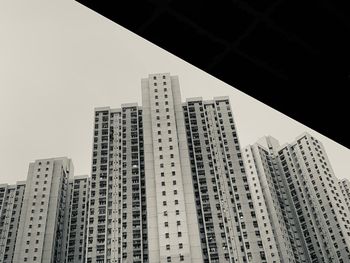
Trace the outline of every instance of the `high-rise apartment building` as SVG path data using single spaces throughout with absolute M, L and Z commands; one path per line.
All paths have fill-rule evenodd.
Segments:
M 261 139 L 258 142 L 243 149 L 243 157 L 246 169 L 248 181 L 252 192 L 252 197 L 258 218 L 260 231 L 262 235 L 262 240 L 265 247 L 269 247 L 272 253 L 279 258 L 278 262 L 307 262 L 303 246 L 301 234 L 295 219 L 291 205 L 287 197 L 287 189 L 284 183 L 283 173 L 280 172 L 277 159 L 274 150 L 279 148 L 279 142 L 275 139 L 269 136 Z
M 288 184 L 290 199 L 293 203 L 297 218 L 299 222 L 310 258 L 310 262 L 348 262 L 350 259 L 350 223 L 344 199 L 341 195 L 338 183 L 338 179 L 335 176 L 323 146 L 317 139 L 306 133 L 298 137 L 294 143 L 281 147 L 278 153 L 281 164 L 281 168 Z
M 86 254 L 87 262 L 148 262 L 146 201 L 145 196 L 145 186 L 142 111 L 136 104 L 124 104 L 120 109 L 96 108 L 95 113 L 92 166 L 87 235 L 87 249 Z
M 68 228 L 67 239 L 65 243 L 66 247 L 65 259 L 64 263 L 85 263 L 86 257 L 85 258 L 86 248 L 87 220 L 89 200 L 90 177 L 86 176 L 76 176 L 70 179 L 69 183 L 70 197 L 70 210 L 68 222 Z
M 10 185 L 4 184 L 0 185 L 0 263 L 8 263 L 13 262 L 14 249 L 15 249 L 18 230 L 18 227 L 24 195 L 26 183 L 21 181 L 16 183 L 15 185 Z
M 293 248 L 295 259 L 302 262 L 348 262 L 350 258 L 350 228 L 349 213 L 337 179 L 334 174 L 324 148 L 320 141 L 306 133 L 299 136 L 295 142 L 280 147 L 277 142 L 271 143 L 272 139 L 267 137 L 268 145 L 265 149 L 259 145 L 251 146 L 246 149 L 246 164 L 251 171 L 251 184 L 257 184 L 254 196 L 265 198 L 265 205 L 268 210 L 274 207 L 281 210 L 283 217 L 273 218 L 274 213 L 270 211 L 268 219 L 273 226 L 278 222 L 283 223 L 274 229 L 278 247 L 286 243 L 278 241 L 278 237 L 287 240 L 288 235 Z M 270 158 L 272 164 L 267 163 Z M 282 230 L 279 236 L 277 231 Z M 259 187 L 264 189 L 259 192 Z M 271 190 L 277 194 L 271 194 Z
M 19 224 L 13 262 L 49 262 L 60 263 L 64 261 L 65 248 L 64 244 L 67 238 L 66 233 L 67 233 L 69 210 L 69 180 L 73 174 L 73 166 L 70 159 L 64 157 L 60 158 L 56 158 L 36 160 L 35 162 L 30 164 L 27 178 L 23 202 Z
M 153 74 L 141 81 L 142 93 L 145 169 L 148 237 L 149 262 L 203 262 L 203 258 L 198 226 L 198 220 L 192 180 L 184 116 L 182 106 L 178 77 L 167 74 Z
M 228 97 L 219 97 L 209 101 L 204 101 L 200 98 L 188 99 L 183 105 L 186 126 L 187 142 L 189 146 L 191 173 L 194 180 L 193 186 L 196 202 L 196 209 L 199 219 L 197 228 L 200 227 L 200 233 L 204 262 L 278 262 L 278 254 L 271 255 L 269 247 L 265 247 L 262 241 L 261 234 L 259 227 L 258 216 L 255 211 L 247 176 L 245 170 L 236 129 Z

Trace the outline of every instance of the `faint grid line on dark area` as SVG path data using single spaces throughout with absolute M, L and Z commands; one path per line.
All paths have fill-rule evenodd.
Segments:
M 209 3 L 197 0 L 188 1 L 154 0 L 142 1 L 138 3 L 128 3 L 112 8 L 111 2 L 80 0 L 81 3 L 192 64 L 278 110 L 343 144 L 350 145 L 349 130 L 337 122 L 333 116 L 338 112 L 345 112 L 347 103 L 344 88 L 350 87 L 350 48 L 350 11 L 340 2 L 325 0 L 296 1 L 286 0 L 255 1 L 251 0 L 227 0 Z M 327 105 L 328 101 L 338 101 L 333 108 L 319 106 L 318 102 Z M 324 125 L 324 119 L 327 119 L 328 127 Z M 339 130 L 344 130 L 344 134 L 340 134 Z M 309 103 L 316 103 L 312 108 Z M 329 129 L 329 127 L 339 127 L 336 129 Z M 298 107 L 294 107 L 296 100 Z

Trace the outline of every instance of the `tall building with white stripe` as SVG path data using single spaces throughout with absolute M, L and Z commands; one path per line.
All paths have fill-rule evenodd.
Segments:
M 193 186 L 186 133 L 185 123 L 181 99 L 178 77 L 167 74 L 151 74 L 148 78 L 142 79 L 142 98 L 145 166 L 148 234 L 149 262 L 203 262 L 202 250 L 200 239 Z

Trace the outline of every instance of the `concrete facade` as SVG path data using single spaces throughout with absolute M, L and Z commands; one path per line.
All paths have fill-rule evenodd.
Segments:
M 99 108 L 95 109 L 95 116 L 93 149 L 88 222 L 86 262 L 148 262 L 147 233 L 147 223 L 146 210 L 143 145 L 142 112 L 141 108 L 132 103 L 122 105 L 121 109 Z
M 305 257 L 303 248 L 301 242 L 300 232 L 295 228 L 295 220 L 293 220 L 293 215 L 291 211 L 290 205 L 287 201 L 286 192 L 286 188 L 283 183 L 283 177 L 280 173 L 276 156 L 273 150 L 275 147 L 279 147 L 278 141 L 271 137 L 267 137 L 254 144 L 244 148 L 243 155 L 249 183 L 252 193 L 252 197 L 257 211 L 258 219 L 261 230 L 264 247 L 269 248 L 270 256 L 275 255 L 275 260 L 278 259 L 277 262 L 307 262 Z
M 146 190 L 148 229 L 149 262 L 203 262 L 196 210 L 188 151 L 185 126 L 178 77 L 167 74 L 153 74 L 141 81 L 142 91 L 143 119 L 144 139 Z
M 219 97 L 209 101 L 204 101 L 200 98 L 188 99 L 183 105 L 190 156 L 191 170 L 194 181 L 193 185 L 196 199 L 196 208 L 199 219 L 199 225 L 204 262 L 271 262 L 267 256 L 267 251 L 263 246 L 259 225 L 255 211 L 242 158 L 241 150 L 228 97 Z
M 26 184 L 26 188 L 23 201 L 13 262 L 63 262 L 65 250 L 63 243 L 66 238 L 66 233 L 68 225 L 66 224 L 69 211 L 69 185 L 68 181 L 73 174 L 73 166 L 70 159 L 64 157 L 60 158 L 42 159 L 30 164 Z
M 246 153 L 246 165 L 251 172 L 251 183 L 256 188 L 255 197 L 263 196 L 265 209 L 270 210 L 268 220 L 270 225 L 274 227 L 276 246 L 280 254 L 285 251 L 281 246 L 286 244 L 292 249 L 295 262 L 349 262 L 350 239 L 349 210 L 344 196 L 341 191 L 342 187 L 332 169 L 323 145 L 315 138 L 307 133 L 303 133 L 293 143 L 280 146 L 276 140 L 270 137 L 265 138 L 265 148 L 258 143 L 245 149 Z M 291 258 L 292 254 L 282 256 L 282 259 Z M 253 179 L 258 180 L 256 184 Z M 266 162 L 271 164 L 266 166 Z M 265 160 L 265 168 L 263 163 Z
M 348 262 L 350 258 L 349 250 L 350 246 L 349 216 L 346 212 L 344 199 L 341 195 L 338 180 L 335 176 L 323 146 L 317 139 L 306 133 L 301 135 L 291 144 L 281 148 L 278 152 L 285 178 L 290 181 L 289 185 L 290 197 L 296 212 L 310 258 L 310 262 Z

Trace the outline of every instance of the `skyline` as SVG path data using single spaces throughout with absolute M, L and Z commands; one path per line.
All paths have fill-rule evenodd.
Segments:
M 321 261 L 342 263 L 350 259 L 349 246 L 350 226 L 349 211 L 345 204 L 349 193 L 345 184 L 342 189 L 334 174 L 321 141 L 307 133 L 301 134 L 293 143 L 280 146 L 276 138 L 269 137 L 245 148 L 241 147 L 229 97 L 222 96 L 207 100 L 198 97 L 182 101 L 178 76 L 174 76 L 169 73 L 158 73 L 142 79 L 142 107 L 132 103 L 123 103 L 120 108 L 100 107 L 94 110 L 93 139 L 91 176 L 74 177 L 72 161 L 66 157 L 35 160 L 30 165 L 26 182 L 12 186 L 0 185 L 0 262 L 59 262 L 112 263 L 132 261 L 136 263 L 159 262 L 190 262 L 194 263 L 227 262 L 250 262 L 259 263 L 276 262 L 315 263 Z
M 0 54 L 3 59 L 0 63 L 0 88 L 2 96 L 0 98 L 0 119 L 2 126 L 0 133 L 2 173 L 0 183 L 14 183 L 27 177 L 28 164 L 36 159 L 61 156 L 66 156 L 72 159 L 75 167 L 76 175 L 90 174 L 92 140 L 93 108 L 106 106 L 119 107 L 122 102 L 136 102 L 141 105 L 140 81 L 150 73 L 161 72 L 169 72 L 173 75 L 178 75 L 183 99 L 201 96 L 206 99 L 216 96 L 229 96 L 242 148 L 266 135 L 276 137 L 282 144 L 293 141 L 299 134 L 306 131 L 318 137 L 325 146 L 337 178 L 350 178 L 348 166 L 350 162 L 350 153 L 348 149 L 246 95 L 234 88 L 198 69 L 77 3 L 66 0 L 58 3 L 49 3 L 39 0 L 29 3 L 2 3 L 0 10 L 0 27 L 2 46 Z

